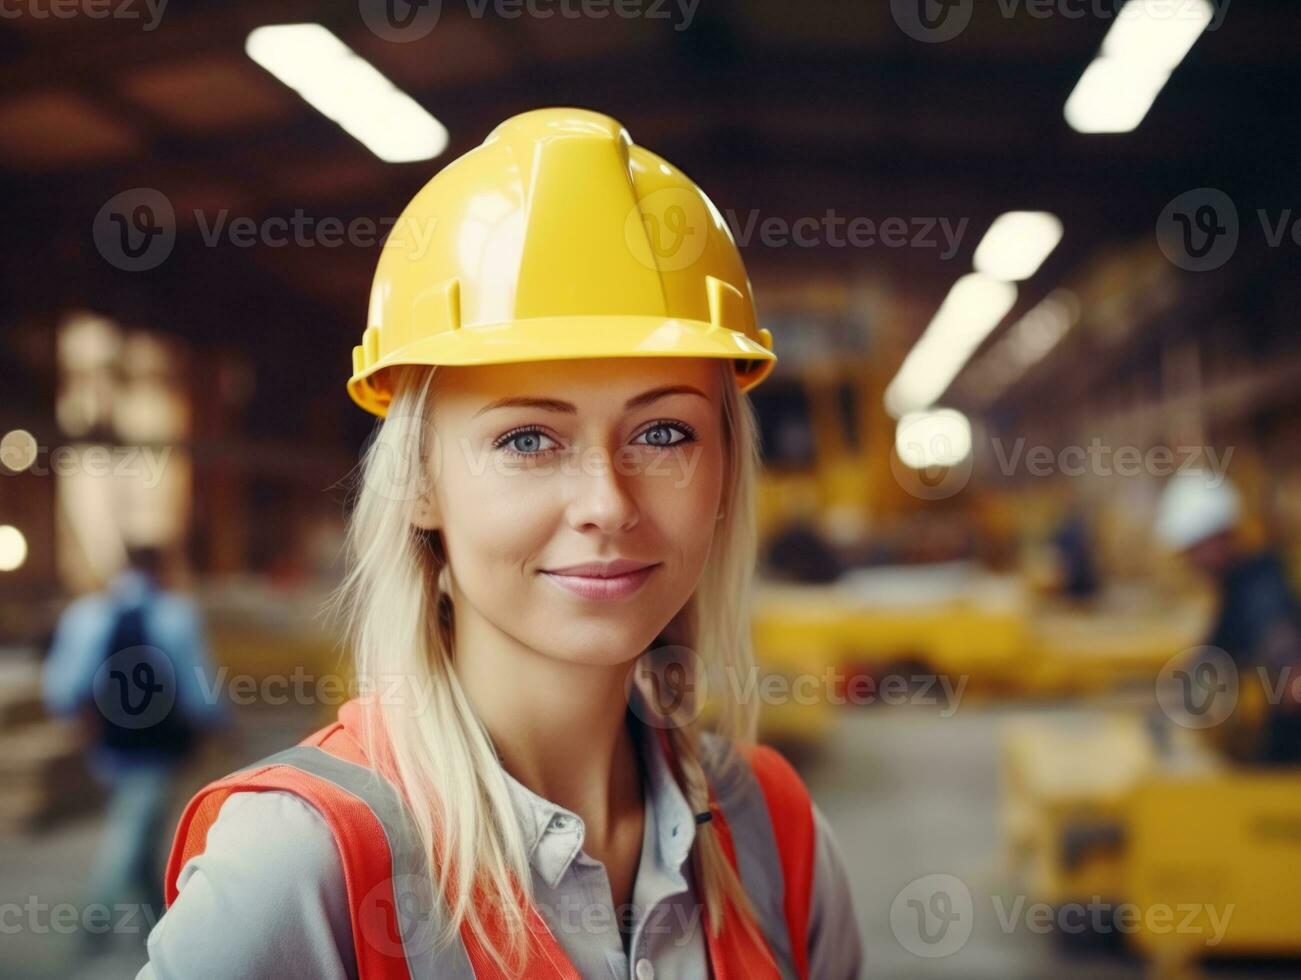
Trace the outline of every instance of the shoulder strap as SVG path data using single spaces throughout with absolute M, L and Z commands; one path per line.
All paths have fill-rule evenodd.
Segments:
M 758 922 L 783 978 L 808 979 L 807 925 L 811 892 L 812 860 L 815 843 L 811 800 L 800 778 L 781 755 L 766 746 L 736 744 L 708 736 L 702 754 L 716 803 L 723 816 L 741 880 L 758 916 Z
M 330 827 L 338 847 L 344 873 L 359 980 L 409 980 L 413 977 L 437 977 L 441 980 L 509 980 L 465 925 L 459 943 L 441 944 L 439 935 L 446 916 L 436 909 L 430 876 L 414 825 L 395 787 L 366 764 L 361 745 L 346 724 L 335 723 L 309 736 L 304 742 L 207 785 L 188 803 L 178 826 L 166 872 L 165 897 L 169 907 L 178 895 L 177 878 L 188 859 L 204 851 L 209 831 L 226 799 L 236 791 L 290 791 L 317 809 Z M 529 910 L 531 950 L 529 976 L 538 980 L 581 980 L 535 908 Z
M 165 898 L 169 907 L 178 895 L 177 879 L 187 860 L 205 851 L 207 835 L 226 799 L 235 792 L 278 791 L 293 793 L 314 807 L 329 824 L 339 849 L 344 875 L 359 977 L 363 980 L 409 980 L 413 975 L 468 980 L 475 977 L 461 942 L 447 946 L 437 942 L 440 916 L 433 914 L 433 898 L 419 843 L 394 788 L 371 769 L 328 751 L 323 745 L 351 755 L 347 744 L 340 745 L 338 725 L 331 725 L 297 745 L 206 786 L 190 800 L 178 825 L 166 871 Z
M 816 833 L 811 798 L 802 780 L 787 760 L 770 746 L 756 745 L 743 752 L 761 788 L 776 836 L 784 886 L 784 912 L 791 940 L 797 976 L 803 980 L 808 977 L 808 923 L 812 892 L 816 842 Z

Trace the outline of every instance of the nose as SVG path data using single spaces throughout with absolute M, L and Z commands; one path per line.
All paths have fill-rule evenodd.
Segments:
M 579 473 L 573 480 L 574 489 L 569 508 L 568 518 L 571 527 L 581 532 L 596 531 L 607 533 L 627 532 L 635 527 L 639 520 L 639 507 L 624 480 L 612 465 L 607 453 L 584 454 Z

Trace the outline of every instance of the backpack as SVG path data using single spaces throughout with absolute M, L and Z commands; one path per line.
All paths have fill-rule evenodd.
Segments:
M 103 747 L 122 754 L 177 759 L 189 755 L 198 739 L 198 731 L 186 717 L 182 706 L 177 702 L 178 684 L 177 669 L 166 652 L 151 644 L 145 626 L 145 608 L 142 603 L 118 608 L 95 678 L 93 695 L 100 724 L 99 741 Z

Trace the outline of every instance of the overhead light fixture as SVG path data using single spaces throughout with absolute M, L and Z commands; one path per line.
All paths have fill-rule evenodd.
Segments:
M 973 442 L 970 422 L 965 415 L 950 407 L 904 414 L 896 426 L 895 450 L 901 462 L 913 469 L 925 469 L 935 467 L 953 467 L 964 461 L 971 454 Z
M 1101 52 L 1086 69 L 1066 103 L 1064 114 L 1071 127 L 1083 134 L 1132 132 L 1142 121 L 1171 74 L 1214 19 L 1214 10 L 1208 0 L 1128 0 L 1118 13 L 1103 42 Z
M 0 525 L 0 572 L 14 571 L 23 565 L 28 553 L 27 542 L 21 531 L 11 525 Z
M 22 472 L 30 468 L 37 458 L 39 447 L 35 437 L 25 429 L 14 429 L 4 435 L 0 440 L 0 464 L 15 473 Z
M 1102 56 L 1170 71 L 1177 67 L 1213 20 L 1215 12 L 1208 0 L 1130 0 L 1120 10 L 1103 41 Z
M 1013 211 L 1001 215 L 993 222 L 978 246 L 974 255 L 973 262 L 976 271 L 1003 281 L 1021 281 L 1031 277 L 1061 240 L 1063 233 L 1063 223 L 1053 214 L 1040 211 Z
M 385 162 L 398 163 L 430 159 L 442 153 L 448 145 L 447 128 L 321 24 L 304 23 L 264 26 L 250 32 L 244 48 L 249 57 L 303 97 L 315 109 L 332 120 Z
M 904 360 L 898 372 L 885 391 L 885 408 L 897 419 L 906 413 L 929 408 L 941 397 L 975 351 L 1015 304 L 1017 293 L 1016 285 L 976 272 L 962 277 L 954 284 L 929 325 Z
M 1088 134 L 1129 132 L 1137 128 L 1147 114 L 1169 76 L 1166 70 L 1105 57 L 1094 60 L 1086 69 L 1067 101 L 1064 112 L 1068 124 L 1078 132 Z

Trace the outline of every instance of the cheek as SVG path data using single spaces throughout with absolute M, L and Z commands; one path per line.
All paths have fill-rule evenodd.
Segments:
M 708 552 L 721 503 L 723 476 L 723 462 L 719 451 L 700 448 L 695 454 L 684 454 L 663 466 L 662 471 L 644 479 L 640 505 L 643 520 L 654 526 L 689 563 L 702 564 Z M 648 467 L 648 473 L 655 473 L 654 467 Z
M 544 481 L 533 479 L 525 474 L 498 471 L 490 465 L 477 472 L 465 467 L 446 467 L 439 483 L 439 500 L 449 558 L 458 579 L 464 586 L 471 581 L 499 574 L 504 567 L 517 567 L 537 555 L 553 533 L 555 502 Z

